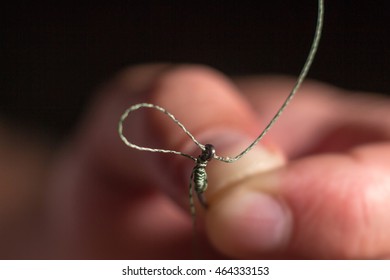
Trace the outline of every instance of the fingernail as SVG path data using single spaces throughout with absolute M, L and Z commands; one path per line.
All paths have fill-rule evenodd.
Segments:
M 291 216 L 286 206 L 279 200 L 275 197 L 261 192 L 251 191 L 239 191 L 235 197 L 235 202 L 228 207 L 224 208 L 225 214 L 232 219 L 236 219 L 236 225 L 242 234 L 240 244 L 241 247 L 249 256 L 251 251 L 256 254 L 278 250 L 288 243 L 291 231 Z
M 290 211 L 286 204 L 276 196 L 265 193 L 251 185 L 255 181 L 252 181 L 248 186 L 245 182 L 231 189 L 210 206 L 206 220 L 206 227 L 210 239 L 213 245 L 222 252 L 227 255 L 236 258 L 254 258 L 278 252 L 287 246 L 291 237 L 292 227 L 292 216 Z M 262 184 L 260 179 L 258 185 Z

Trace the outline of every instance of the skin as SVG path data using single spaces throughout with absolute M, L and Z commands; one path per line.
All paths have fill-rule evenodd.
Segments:
M 181 156 L 156 154 L 129 149 L 120 140 L 117 133 L 117 124 L 120 116 L 127 107 L 140 102 L 147 102 L 160 105 L 172 113 L 204 144 L 214 144 L 218 155 L 234 156 L 249 144 L 260 132 L 291 90 L 294 80 L 286 77 L 256 76 L 231 80 L 216 71 L 203 66 L 187 65 L 159 65 L 137 66 L 124 71 L 102 88 L 73 135 L 60 150 L 47 156 L 50 165 L 39 168 L 41 184 L 45 185 L 40 218 L 31 218 L 32 222 L 25 226 L 30 238 L 18 237 L 25 250 L 11 246 L 3 256 L 19 258 L 86 258 L 171 259 L 194 258 L 192 224 L 188 203 L 188 184 L 193 162 Z M 206 211 L 197 206 L 198 247 L 202 258 L 361 259 L 389 258 L 390 252 L 390 151 L 390 120 L 388 116 L 390 101 L 378 95 L 348 92 L 319 82 L 307 81 L 277 123 L 255 149 L 234 165 L 213 161 L 208 164 L 209 186 L 206 197 L 211 207 Z M 197 155 L 201 152 L 184 133 L 160 112 L 145 109 L 131 115 L 125 122 L 124 132 L 128 139 L 143 146 L 171 149 Z

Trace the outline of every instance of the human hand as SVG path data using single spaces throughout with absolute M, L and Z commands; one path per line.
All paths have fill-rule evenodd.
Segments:
M 208 164 L 209 188 L 205 193 L 210 205 L 208 210 L 197 209 L 202 255 L 208 258 L 383 258 L 390 255 L 390 225 L 388 201 L 390 197 L 390 121 L 387 116 L 390 104 L 385 98 L 354 94 L 349 96 L 342 90 L 316 82 L 306 82 L 278 122 L 256 148 L 236 163 L 230 164 L 212 161 Z M 197 66 L 182 66 L 150 65 L 136 67 L 124 72 L 104 88 L 76 134 L 63 151 L 61 159 L 55 167 L 51 182 L 54 191 L 49 195 L 52 226 L 51 236 L 56 236 L 52 246 L 55 257 L 78 258 L 192 258 L 192 226 L 188 198 L 189 178 L 194 162 L 180 156 L 148 153 L 130 149 L 121 142 L 117 132 L 119 117 L 127 107 L 140 102 L 149 102 L 163 107 L 172 113 L 204 144 L 214 144 L 219 155 L 234 156 L 245 148 L 259 133 L 281 104 L 291 89 L 294 81 L 283 77 L 257 77 L 235 80 L 235 84 L 213 70 Z M 124 132 L 128 139 L 142 146 L 177 150 L 197 155 L 201 152 L 182 131 L 160 112 L 143 110 L 133 114 L 126 120 Z

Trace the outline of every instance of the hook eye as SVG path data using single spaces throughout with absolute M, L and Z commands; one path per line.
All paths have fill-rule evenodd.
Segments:
M 214 156 L 216 151 L 214 146 L 210 144 L 206 144 L 205 147 L 205 148 L 202 153 L 199 157 L 201 161 L 205 162 L 211 160 Z

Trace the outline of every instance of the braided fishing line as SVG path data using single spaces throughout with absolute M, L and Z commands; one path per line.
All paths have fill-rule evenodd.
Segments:
M 213 159 L 227 163 L 234 163 L 245 155 L 264 137 L 279 118 L 297 92 L 304 80 L 311 66 L 318 48 L 322 30 L 323 23 L 324 5 L 323 0 L 318 0 L 318 8 L 316 28 L 313 41 L 305 63 L 298 77 L 296 82 L 291 91 L 281 106 L 267 125 L 253 142 L 241 152 L 235 156 L 231 157 L 224 157 L 217 155 L 214 146 L 210 144 L 203 144 L 198 141 L 175 116 L 160 106 L 148 103 L 142 103 L 131 106 L 124 112 L 120 118 L 118 126 L 118 132 L 121 139 L 125 144 L 131 148 L 143 151 L 162 153 L 170 153 L 186 157 L 191 159 L 195 162 L 195 166 L 192 171 L 190 179 L 189 192 L 190 208 L 195 231 L 195 208 L 193 198 L 193 190 L 195 190 L 201 204 L 207 209 L 207 204 L 202 194 L 207 190 L 207 178 L 206 167 L 208 162 Z M 163 149 L 157 149 L 139 146 L 129 141 L 123 134 L 123 124 L 129 114 L 142 108 L 149 108 L 157 110 L 163 113 L 173 120 L 203 152 L 198 157 L 194 157 L 188 154 L 179 151 Z

